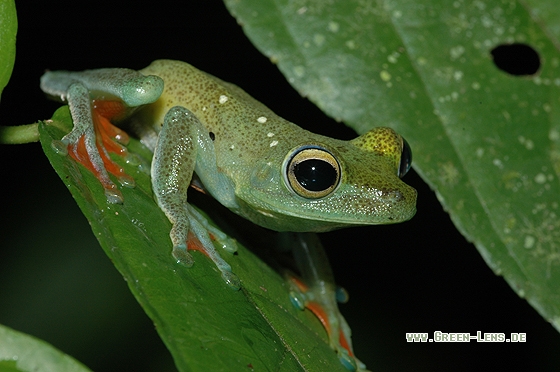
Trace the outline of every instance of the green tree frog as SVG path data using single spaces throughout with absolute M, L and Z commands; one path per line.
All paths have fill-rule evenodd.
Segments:
M 347 226 L 398 223 L 409 219 L 416 213 L 416 191 L 400 179 L 410 168 L 411 152 L 405 140 L 390 128 L 375 128 L 351 141 L 343 141 L 311 133 L 280 117 L 236 86 L 205 73 L 184 62 L 159 59 L 143 70 L 103 69 L 78 72 L 57 71 L 45 73 L 41 79 L 41 89 L 48 94 L 68 102 L 74 124 L 73 130 L 53 145 L 62 154 L 69 154 L 93 172 L 104 188 L 109 204 L 126 202 L 109 174 L 113 174 L 123 185 L 132 186 L 134 181 L 109 157 L 108 151 L 126 156 L 126 148 L 116 142 L 126 143 L 128 135 L 112 124 L 128 121 L 129 128 L 154 152 L 151 167 L 152 186 L 156 201 L 173 225 L 170 236 L 173 247 L 172 256 L 180 263 L 190 267 L 194 261 L 190 250 L 194 245 L 214 262 L 226 283 L 237 290 L 241 282 L 211 242 L 216 239 L 226 250 L 235 251 L 235 243 L 219 230 L 209 224 L 203 216 L 187 203 L 187 191 L 195 174 L 198 185 L 227 208 L 258 225 L 288 234 L 286 240 L 293 250 L 304 280 L 291 280 L 293 304 L 301 308 L 309 308 L 321 319 L 329 335 L 330 344 L 348 370 L 365 368 L 353 355 L 349 329 L 336 304 L 336 291 L 329 265 L 319 241 L 312 232 L 322 232 Z

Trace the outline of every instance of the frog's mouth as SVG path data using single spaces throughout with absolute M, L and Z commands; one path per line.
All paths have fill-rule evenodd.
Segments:
M 309 232 L 325 232 L 345 227 L 371 225 L 400 223 L 408 220 L 413 217 L 416 211 L 416 191 L 410 187 L 411 193 L 399 196 L 395 195 L 385 198 L 380 203 L 369 203 L 343 198 L 336 205 L 323 201 L 311 201 L 295 203 L 289 200 L 285 203 L 272 205 L 265 201 L 257 205 L 238 200 L 240 208 L 237 213 L 263 227 L 278 231 Z

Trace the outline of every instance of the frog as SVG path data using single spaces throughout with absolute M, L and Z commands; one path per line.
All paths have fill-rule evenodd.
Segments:
M 63 156 L 68 155 L 91 171 L 99 181 L 109 203 L 126 203 L 118 187 L 134 187 L 134 180 L 111 158 L 110 153 L 129 158 L 126 145 L 131 131 L 153 153 L 150 174 L 155 201 L 171 223 L 171 256 L 179 264 L 190 268 L 195 263 L 192 250 L 199 250 L 214 263 L 226 285 L 237 291 L 242 283 L 219 252 L 236 252 L 236 243 L 193 207 L 187 200 L 187 190 L 193 186 L 210 195 L 226 208 L 259 226 L 279 232 L 280 238 L 293 252 L 300 274 L 286 274 L 291 302 L 300 310 L 308 309 L 316 315 L 326 329 L 330 345 L 348 371 L 362 370 L 366 368 L 353 353 L 350 329 L 336 303 L 345 301 L 348 296 L 334 282 L 333 274 L 317 234 L 343 227 L 397 223 L 409 220 L 416 212 L 416 190 L 401 180 L 411 167 L 412 153 L 406 140 L 389 127 L 376 127 L 348 142 L 313 133 L 279 116 L 240 88 L 202 71 L 185 62 L 170 60 L 158 60 L 141 70 L 110 68 L 80 71 L 47 71 L 41 78 L 41 89 L 48 95 L 68 104 L 74 126 L 62 139 L 53 141 L 52 147 Z

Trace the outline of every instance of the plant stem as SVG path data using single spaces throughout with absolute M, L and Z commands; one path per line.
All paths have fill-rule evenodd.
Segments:
M 0 144 L 21 144 L 25 143 L 38 142 L 39 140 L 38 123 L 25 125 L 15 126 L 0 126 Z

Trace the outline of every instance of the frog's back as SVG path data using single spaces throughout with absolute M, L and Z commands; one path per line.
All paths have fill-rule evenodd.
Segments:
M 164 91 L 159 100 L 152 105 L 154 122 L 156 126 L 162 124 L 166 112 L 173 106 L 182 106 L 194 113 L 215 139 L 216 150 L 218 154 L 228 153 L 230 158 L 237 157 L 240 162 L 244 157 L 248 161 L 262 156 L 273 147 L 287 145 L 305 131 L 284 119 L 280 118 L 264 105 L 254 99 L 237 86 L 223 81 L 184 62 L 168 60 L 158 60 L 139 72 L 148 75 L 156 75 L 164 79 Z M 289 149 L 277 149 L 285 152 Z

